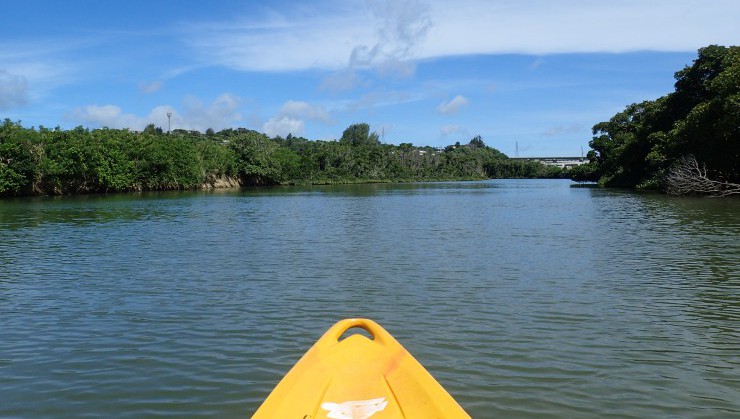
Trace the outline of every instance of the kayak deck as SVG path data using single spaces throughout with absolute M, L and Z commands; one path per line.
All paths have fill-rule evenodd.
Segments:
M 400 343 L 374 321 L 367 319 L 345 319 L 335 324 L 311 347 L 278 384 L 252 418 L 352 419 L 417 418 L 471 418 L 449 394 Z M 372 339 L 357 333 L 341 340 L 341 336 L 352 327 L 367 330 Z

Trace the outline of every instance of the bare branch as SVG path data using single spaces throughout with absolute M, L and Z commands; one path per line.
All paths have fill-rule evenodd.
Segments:
M 707 175 L 707 170 L 705 165 L 700 165 L 693 155 L 688 155 L 679 159 L 665 179 L 666 193 L 673 195 L 705 195 L 715 197 L 720 197 L 735 194 L 740 194 L 740 184 L 718 181 L 710 179 Z

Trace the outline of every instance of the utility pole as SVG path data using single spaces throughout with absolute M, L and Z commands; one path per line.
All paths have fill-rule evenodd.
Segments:
M 168 119 L 168 134 L 170 133 L 171 129 L 171 118 L 172 114 L 171 112 L 167 112 L 166 114 Z

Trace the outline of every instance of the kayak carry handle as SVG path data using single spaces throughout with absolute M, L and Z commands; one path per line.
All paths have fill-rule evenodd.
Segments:
M 321 341 L 328 341 L 331 343 L 335 343 L 339 342 L 339 338 L 348 330 L 354 328 L 360 328 L 368 332 L 372 337 L 374 341 L 384 345 L 388 344 L 394 341 L 393 337 L 377 323 L 372 320 L 364 318 L 350 318 L 339 321 L 328 330 L 322 338 Z

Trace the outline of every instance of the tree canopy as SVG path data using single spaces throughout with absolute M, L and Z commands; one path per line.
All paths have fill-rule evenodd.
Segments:
M 19 123 L 6 119 L 0 126 L 0 197 L 36 194 L 64 194 L 153 190 L 192 189 L 222 185 L 276 185 L 484 179 L 494 177 L 562 177 L 562 171 L 539 163 L 510 160 L 501 152 L 486 145 L 479 135 L 465 145 L 450 146 L 445 149 L 413 146 L 410 142 L 398 146 L 380 143 L 377 136 L 366 123 L 353 124 L 345 130 L 339 141 L 311 141 L 303 137 L 271 138 L 262 133 L 244 128 L 208 131 L 204 134 L 197 131 L 177 130 L 167 133 L 151 124 L 141 132 L 105 128 L 92 130 L 81 127 L 69 130 L 38 128 L 25 128 Z
M 365 123 L 355 123 L 346 128 L 343 133 L 340 142 L 358 147 L 363 146 L 371 146 L 380 144 L 379 137 L 376 132 L 370 132 L 369 124 Z
M 573 180 L 593 180 L 604 186 L 666 189 L 665 181 L 672 169 L 683 162 L 686 156 L 694 156 L 710 178 L 726 182 L 740 182 L 740 46 L 727 47 L 712 45 L 699 50 L 697 59 L 690 65 L 675 73 L 675 91 L 655 100 L 632 104 L 607 121 L 594 125 L 589 164 L 575 168 L 571 173 Z

